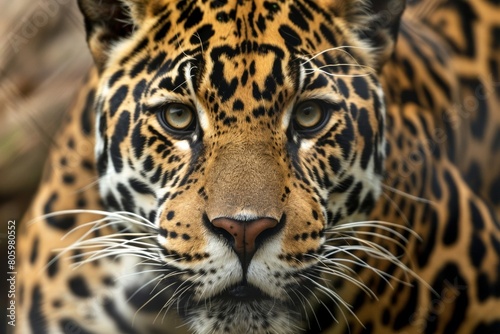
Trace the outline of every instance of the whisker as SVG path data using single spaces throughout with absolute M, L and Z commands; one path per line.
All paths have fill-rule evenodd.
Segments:
M 347 54 L 352 59 L 357 62 L 354 56 L 347 51 L 346 49 L 356 49 L 371 50 L 375 49 L 373 47 L 355 46 L 339 46 L 337 47 L 329 48 L 321 51 L 308 58 L 305 62 L 300 65 L 304 65 L 308 63 L 317 58 L 327 52 L 335 51 L 339 51 Z
M 415 201 L 420 202 L 431 205 L 436 208 L 438 205 L 435 201 L 430 200 L 420 197 L 410 194 L 395 188 L 383 183 L 381 183 L 382 188 L 393 192 L 397 194 Z
M 346 77 L 350 78 L 361 77 L 365 77 L 370 76 L 370 73 L 362 74 L 344 74 L 332 73 L 324 70 L 318 69 L 312 69 L 314 70 L 309 70 L 303 71 L 307 74 L 316 73 L 314 72 L 319 72 L 325 75 L 333 77 Z

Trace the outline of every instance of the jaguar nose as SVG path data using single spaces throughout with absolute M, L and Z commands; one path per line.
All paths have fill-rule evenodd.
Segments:
M 261 218 L 249 221 L 242 221 L 223 217 L 221 218 L 217 218 L 212 221 L 213 226 L 227 232 L 227 233 L 222 234 L 228 239 L 239 258 L 245 270 L 256 249 L 256 241 L 258 237 L 263 235 L 265 231 L 272 231 L 278 224 L 277 220 L 270 218 Z

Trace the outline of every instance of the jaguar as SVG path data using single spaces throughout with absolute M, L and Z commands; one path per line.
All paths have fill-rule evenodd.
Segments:
M 344 0 L 78 0 L 94 65 L 56 137 L 39 186 L 18 235 L 16 333 L 500 333 L 500 3 L 496 0 Z

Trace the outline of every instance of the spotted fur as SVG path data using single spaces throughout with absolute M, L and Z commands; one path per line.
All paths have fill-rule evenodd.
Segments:
M 43 181 L 27 216 L 19 242 L 18 333 L 500 333 L 500 167 L 500 7 L 496 1 L 411 1 L 405 10 L 405 1 L 318 0 L 314 1 L 255 1 L 79 0 L 95 65 L 48 158 Z

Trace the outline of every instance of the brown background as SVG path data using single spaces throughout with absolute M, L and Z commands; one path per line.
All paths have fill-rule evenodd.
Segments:
M 0 280 L 0 306 L 1 310 L 0 332 L 5 332 L 6 320 L 5 312 L 7 299 L 6 264 L 7 249 L 6 228 L 8 220 L 16 220 L 18 225 L 37 187 L 45 159 L 63 112 L 68 109 L 90 64 L 90 57 L 86 48 L 83 23 L 75 0 L 0 0 Z

